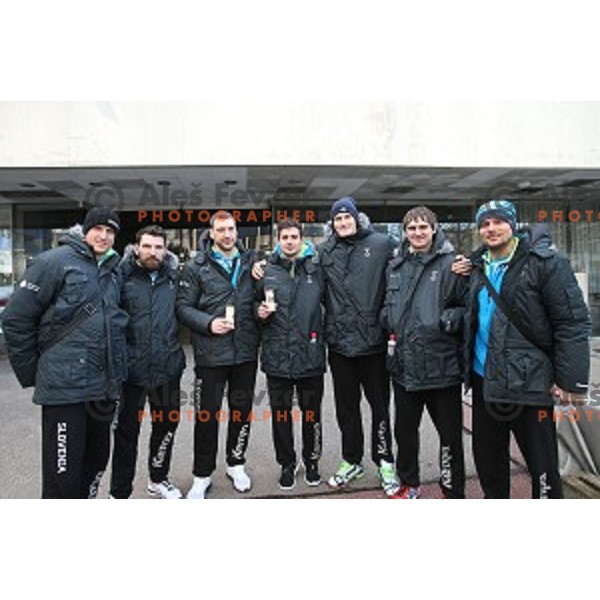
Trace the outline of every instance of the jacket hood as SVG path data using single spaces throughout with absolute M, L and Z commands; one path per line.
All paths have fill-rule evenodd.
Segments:
M 520 237 L 528 241 L 531 247 L 531 251 L 543 257 L 555 255 L 557 250 L 547 226 L 542 223 L 536 223 L 531 226 L 525 227 L 520 231 Z
M 75 224 L 67 230 L 67 232 L 59 237 L 58 241 L 58 245 L 68 245 L 75 249 L 78 252 L 95 258 L 92 250 L 85 241 L 84 238 L 83 229 L 81 224 Z
M 359 212 L 358 214 L 357 233 L 361 231 L 372 231 L 373 229 L 372 225 L 368 216 L 364 212 Z M 325 225 L 324 230 L 324 236 L 327 238 L 331 237 L 336 234 L 333 227 L 333 222 L 330 218 Z

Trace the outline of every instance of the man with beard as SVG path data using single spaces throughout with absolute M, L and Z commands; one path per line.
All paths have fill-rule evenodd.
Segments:
M 149 479 L 147 489 L 149 494 L 166 499 L 180 499 L 182 493 L 168 479 L 173 443 L 180 416 L 180 382 L 185 363 L 185 357 L 178 339 L 178 325 L 175 313 L 175 303 L 177 291 L 177 258 L 166 249 L 166 233 L 160 226 L 150 225 L 136 232 L 136 245 L 128 247 L 120 267 L 122 279 L 122 305 L 130 316 L 127 332 L 127 342 L 129 362 L 129 377 L 123 388 L 123 399 L 114 436 L 114 446 L 110 495 L 114 498 L 129 498 L 133 492 L 132 483 L 135 475 L 139 434 L 141 422 L 148 414 L 152 424 L 148 462 Z M 143 411 L 147 399 L 151 412 Z
M 35 386 L 33 402 L 42 406 L 42 498 L 95 498 L 110 453 L 110 425 L 126 372 L 125 330 L 128 316 L 119 306 L 120 285 L 117 270 L 120 256 L 113 250 L 114 238 L 120 227 L 119 217 L 107 207 L 95 207 L 87 212 L 82 228 L 77 226 L 60 238 L 58 247 L 42 253 L 27 270 L 4 312 L 3 325 L 9 357 L 17 378 L 23 387 Z
M 201 234 L 199 252 L 186 264 L 181 277 L 177 302 L 177 314 L 180 322 L 191 330 L 195 359 L 196 383 L 194 393 L 196 413 L 194 435 L 193 484 L 187 495 L 187 499 L 203 499 L 212 482 L 211 476 L 216 468 L 219 423 L 224 392 L 227 385 L 229 411 L 226 449 L 227 475 L 232 479 L 234 490 L 246 493 L 251 487 L 251 481 L 245 469 L 245 455 L 250 432 L 250 420 L 256 375 L 258 344 L 258 329 L 254 317 L 254 290 L 250 272 L 254 255 L 254 251 L 245 251 L 237 239 L 237 230 L 233 215 L 224 211 L 219 211 L 211 217 L 209 230 Z

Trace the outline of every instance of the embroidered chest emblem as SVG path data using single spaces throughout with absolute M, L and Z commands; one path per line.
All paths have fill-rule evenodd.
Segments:
M 430 280 L 431 282 L 435 282 L 438 278 L 439 272 L 438 270 L 433 270 L 430 275 Z
M 365 249 L 364 247 L 364 256 L 368 258 L 369 257 L 371 256 L 371 251 L 370 247 L 366 247 Z

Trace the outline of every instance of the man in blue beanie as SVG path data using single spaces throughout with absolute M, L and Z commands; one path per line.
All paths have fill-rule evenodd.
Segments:
M 517 214 L 514 205 L 506 200 L 492 200 L 482 205 L 476 213 L 476 222 L 483 245 L 473 254 L 466 328 L 466 367 L 467 385 L 472 387 L 473 425 L 473 455 L 485 498 L 508 498 L 510 494 L 510 464 L 509 443 L 512 432 L 525 459 L 532 481 L 533 498 L 562 498 L 562 489 L 558 466 L 556 431 L 552 417 L 554 403 L 579 406 L 586 398 L 589 370 L 589 346 L 590 324 L 588 311 L 568 260 L 557 252 L 546 230 L 539 227 L 524 233 L 516 233 Z
M 379 314 L 382 308 L 385 294 L 385 270 L 398 245 L 393 239 L 372 229 L 366 215 L 359 213 L 353 198 L 344 196 L 334 203 L 331 210 L 333 233 L 319 248 L 325 279 L 325 332 L 333 381 L 337 420 L 342 436 L 342 461 L 337 471 L 327 482 L 331 487 L 340 488 L 365 475 L 362 460 L 364 452 L 364 439 L 360 406 L 362 389 L 370 405 L 372 416 L 371 430 L 372 454 L 385 494 L 393 496 L 400 488 L 394 465 L 392 451 L 389 413 L 390 387 L 385 358 L 386 342 L 385 333 L 379 321 Z

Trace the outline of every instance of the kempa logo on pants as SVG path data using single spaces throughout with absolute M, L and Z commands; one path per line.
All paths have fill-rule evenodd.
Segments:
M 378 439 L 377 448 L 377 453 L 381 456 L 386 456 L 389 451 L 386 439 L 387 430 L 387 426 L 385 421 L 380 421 L 377 431 L 377 441 Z
M 539 477 L 540 489 L 540 499 L 549 499 L 549 493 L 552 488 L 547 482 L 547 473 L 543 472 Z
M 59 422 L 57 425 L 57 473 L 60 474 L 67 472 L 67 423 L 63 422 Z
M 152 460 L 152 466 L 155 468 L 160 468 L 163 466 L 167 451 L 174 436 L 173 432 L 167 432 L 160 445 L 156 455 Z
M 452 458 L 450 446 L 442 446 L 441 451 L 441 485 L 449 489 L 452 485 L 452 477 L 451 462 Z
M 238 437 L 237 443 L 235 447 L 232 451 L 232 456 L 237 460 L 242 460 L 243 458 L 245 447 L 245 442 L 249 434 L 250 425 L 245 423 L 240 430 Z

